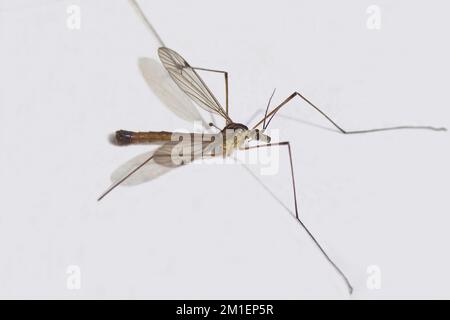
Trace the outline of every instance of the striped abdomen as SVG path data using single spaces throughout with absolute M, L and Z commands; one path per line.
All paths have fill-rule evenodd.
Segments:
M 149 131 L 151 132 L 136 132 L 124 130 L 117 130 L 111 140 L 115 144 L 122 145 L 137 144 L 154 143 L 161 142 L 170 141 L 172 136 L 173 132 L 161 131 L 155 132 Z
M 184 133 L 176 132 L 158 131 L 140 132 L 136 132 L 124 130 L 117 130 L 110 140 L 113 144 L 122 145 L 138 144 L 161 143 L 169 141 L 180 141 L 181 137 L 188 135 L 190 135 L 191 141 L 201 141 L 206 136 L 212 136 L 199 133 Z M 212 141 L 210 139 L 205 141 Z

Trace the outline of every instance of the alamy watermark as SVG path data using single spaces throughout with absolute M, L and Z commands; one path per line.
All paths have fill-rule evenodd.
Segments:
M 69 265 L 66 269 L 67 278 L 66 281 L 66 288 L 69 290 L 80 290 L 81 288 L 81 268 L 77 265 Z
M 76 5 L 71 5 L 67 7 L 66 12 L 68 16 L 67 15 L 66 21 L 66 25 L 69 30 L 79 30 L 81 27 L 81 10 L 80 6 Z
M 369 265 L 366 270 L 368 275 L 366 282 L 366 285 L 368 289 L 373 290 L 377 290 L 381 289 L 381 268 L 377 265 Z
M 196 164 L 235 164 L 235 159 L 230 156 L 234 156 L 235 152 L 239 153 L 239 161 L 247 164 L 260 166 L 260 173 L 263 175 L 274 175 L 279 172 L 280 162 L 280 146 L 275 145 L 279 140 L 279 130 L 275 129 L 266 131 L 254 129 L 246 130 L 227 129 L 213 134 L 207 133 L 191 133 L 187 130 L 183 129 L 177 129 L 171 135 L 171 141 L 173 144 L 164 151 L 156 152 L 154 156 L 154 161 L 165 166 L 177 166 L 193 162 Z M 258 147 L 256 142 L 262 142 Z
M 381 28 L 381 8 L 377 5 L 370 5 L 366 10 L 366 12 L 368 16 L 366 21 L 366 25 L 367 29 L 372 30 L 380 30 Z

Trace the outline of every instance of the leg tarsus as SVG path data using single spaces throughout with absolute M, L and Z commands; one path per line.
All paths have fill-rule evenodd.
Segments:
M 420 129 L 438 131 L 447 131 L 447 129 L 443 127 L 423 126 L 417 126 L 407 125 L 391 127 L 379 128 L 363 130 L 357 130 L 349 131 L 345 130 L 340 126 L 326 114 L 318 107 L 300 93 L 296 91 L 287 98 L 279 105 L 275 108 L 256 124 L 253 128 L 255 128 L 269 119 L 265 126 L 267 128 L 273 118 L 278 111 L 292 99 L 297 96 L 299 97 L 309 105 L 317 111 L 338 129 L 341 133 L 346 134 L 355 134 L 376 132 L 392 130 L 405 129 Z
M 252 146 L 243 148 L 242 150 L 247 150 L 259 148 L 264 147 L 283 146 L 287 146 L 290 162 L 292 182 L 293 187 L 295 210 L 295 217 L 298 222 L 307 233 L 312 240 L 322 253 L 327 260 L 333 267 L 343 279 L 347 286 L 349 293 L 352 294 L 353 288 L 350 282 L 347 277 L 336 264 L 328 255 L 316 239 L 299 217 L 298 213 L 298 209 L 296 193 L 296 189 L 294 173 L 292 155 L 290 144 L 288 141 L 283 141 L 285 142 L 272 143 L 261 145 Z
M 195 67 L 192 67 L 192 69 L 202 71 L 212 72 L 216 73 L 220 73 L 224 74 L 225 84 L 225 97 L 226 113 L 228 117 L 229 115 L 229 100 L 228 95 L 229 97 L 228 90 L 228 73 L 227 71 L 211 69 Z

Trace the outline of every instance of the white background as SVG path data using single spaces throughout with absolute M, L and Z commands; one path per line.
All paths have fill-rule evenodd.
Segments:
M 109 174 L 127 159 L 150 148 L 145 146 L 119 148 L 108 143 L 106 135 L 118 129 L 143 130 L 170 130 L 188 125 L 167 110 L 145 84 L 137 66 L 138 57 L 156 57 L 157 43 L 126 1 L 1 0 L 0 5 L 0 298 L 349 298 L 345 285 L 283 206 L 239 165 L 193 165 L 177 170 L 145 185 L 119 188 L 99 203 L 95 200 L 109 184 Z M 278 103 L 295 90 L 301 91 L 347 130 L 405 124 L 450 126 L 448 92 L 450 47 L 446 38 L 450 26 L 448 1 L 139 1 L 166 44 L 184 56 L 192 65 L 230 71 L 230 117 L 243 123 L 259 108 L 264 107 L 274 87 L 278 89 L 273 103 Z M 347 273 L 355 288 L 352 298 L 450 298 L 449 217 L 448 189 L 449 133 L 425 131 L 400 131 L 348 136 L 281 117 L 273 121 L 272 129 L 280 129 L 281 139 L 292 142 L 301 216 L 339 266 Z M 280 150 L 280 173 L 261 178 L 291 210 L 293 205 L 286 151 Z M 298 100 L 281 112 L 287 116 L 331 128 L 325 120 Z M 73 3 L 81 7 L 81 30 L 68 30 L 66 8 Z M 374 3 L 381 8 L 381 30 L 368 30 L 366 9 Z M 68 265 L 81 267 L 81 289 L 69 290 L 66 285 Z M 381 289 L 371 290 L 367 287 L 368 267 L 375 264 L 381 269 Z M 223 80 L 218 76 L 204 76 L 219 99 L 223 99 Z

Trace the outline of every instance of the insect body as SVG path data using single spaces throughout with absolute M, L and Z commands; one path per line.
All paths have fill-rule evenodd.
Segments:
M 297 202 L 296 189 L 291 148 L 289 141 L 273 143 L 265 131 L 278 111 L 294 98 L 298 97 L 328 120 L 340 133 L 347 134 L 365 133 L 401 129 L 425 129 L 437 131 L 443 131 L 447 129 L 427 126 L 402 126 L 364 130 L 348 131 L 344 129 L 299 92 L 294 92 L 280 104 L 269 112 L 269 108 L 272 95 L 265 111 L 264 117 L 251 128 L 246 125 L 234 122 L 228 114 L 228 73 L 224 71 L 193 67 L 175 51 L 163 46 L 158 49 L 158 53 L 165 70 L 161 70 L 158 64 L 148 60 L 140 59 L 140 66 L 144 77 L 158 95 L 163 102 L 173 102 L 172 111 L 182 118 L 191 121 L 199 121 L 204 124 L 205 130 L 210 130 L 191 101 L 195 102 L 197 106 L 225 120 L 225 126 L 221 129 L 210 123 L 219 131 L 215 133 L 187 133 L 164 131 L 137 132 L 125 130 L 118 130 L 113 137 L 114 144 L 122 145 L 149 143 L 156 143 L 161 145 L 153 151 L 135 157 L 115 171 L 112 176 L 113 184 L 100 196 L 99 201 L 120 184 L 137 184 L 151 180 L 175 168 L 202 158 L 220 156 L 227 157 L 237 150 L 244 151 L 257 148 L 268 147 L 283 147 L 288 150 L 289 157 L 295 212 L 295 217 L 327 260 L 345 282 L 350 293 L 354 290 L 347 277 L 325 251 L 300 218 Z M 220 104 L 202 79 L 195 70 L 219 73 L 223 74 L 225 79 L 225 110 Z M 136 2 L 132 1 L 144 21 L 163 45 L 162 41 L 141 11 Z M 168 99 L 168 91 L 181 90 L 187 96 L 181 96 L 176 99 Z M 253 140 L 260 144 L 249 146 L 248 142 Z

